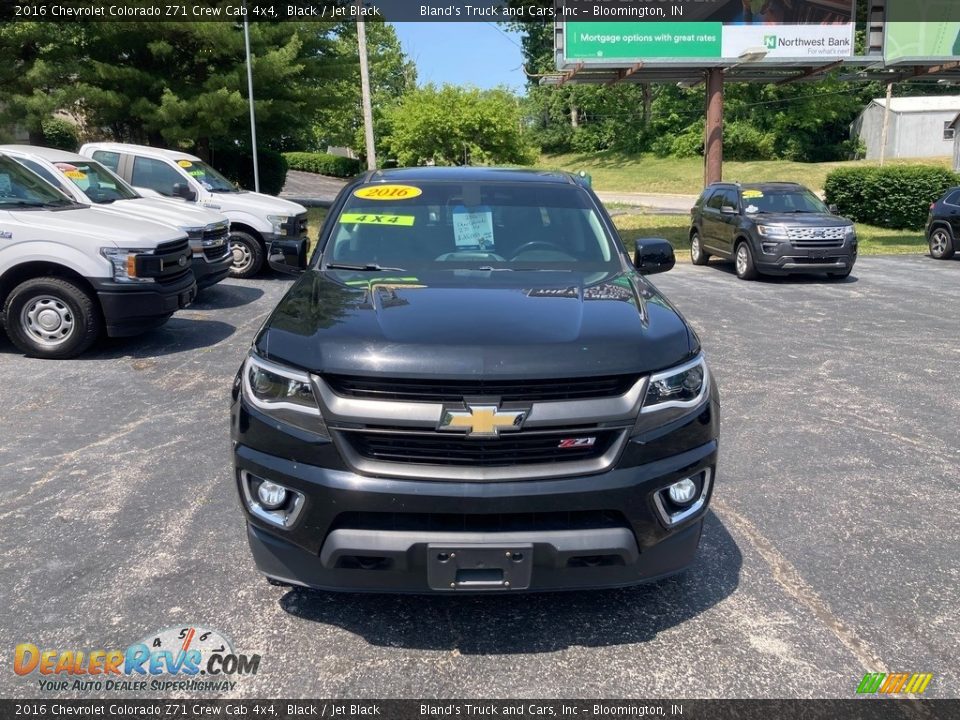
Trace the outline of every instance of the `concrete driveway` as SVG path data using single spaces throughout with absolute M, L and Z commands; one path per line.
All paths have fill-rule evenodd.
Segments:
M 429 598 L 324 594 L 269 586 L 252 568 L 229 466 L 228 406 L 231 381 L 258 326 L 290 283 L 278 277 L 223 282 L 160 329 L 139 338 L 104 342 L 82 360 L 53 362 L 23 358 L 5 338 L 0 340 L 0 561 L 4 613 L 0 614 L 0 697 L 115 697 L 118 693 L 40 692 L 35 675 L 20 678 L 11 671 L 12 648 L 22 641 L 59 649 L 123 648 L 166 627 L 203 627 L 221 630 L 240 652 L 262 654 L 260 669 L 223 694 L 238 697 L 851 697 L 866 671 L 933 672 L 926 697 L 958 697 L 960 569 L 957 553 L 960 407 L 960 264 L 917 257 L 863 258 L 847 283 L 794 279 L 741 283 L 727 266 L 682 266 L 654 279 L 699 330 L 722 390 L 723 424 L 718 486 L 697 562 L 685 575 L 649 586 L 617 591 L 546 595 Z

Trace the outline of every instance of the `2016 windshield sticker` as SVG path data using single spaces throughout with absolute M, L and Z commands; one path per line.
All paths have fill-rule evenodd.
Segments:
M 756 199 L 764 197 L 764 193 L 759 190 L 744 190 L 742 193 L 743 198 L 748 199 Z
M 415 221 L 415 216 L 411 215 L 377 214 L 373 213 L 345 213 L 340 216 L 339 221 L 342 224 L 368 224 L 383 225 L 406 226 L 413 226 Z
M 413 186 L 403 185 L 392 185 L 386 184 L 382 185 L 369 186 L 360 188 L 354 191 L 353 195 L 358 198 L 363 199 L 388 201 L 393 200 L 405 200 L 414 198 L 419 196 L 423 193 L 421 189 Z
M 495 246 L 492 216 L 492 211 L 486 210 L 468 211 L 464 208 L 456 208 L 452 214 L 455 244 L 458 249 L 479 249 L 483 251 L 492 251 Z
M 185 168 L 193 167 L 192 166 L 192 162 L 187 160 L 179 160 L 177 163 L 180 167 Z

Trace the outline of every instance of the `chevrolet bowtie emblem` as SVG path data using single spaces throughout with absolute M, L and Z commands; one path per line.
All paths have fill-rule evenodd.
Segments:
M 496 405 L 473 405 L 467 404 L 459 408 L 444 407 L 438 427 L 440 431 L 460 432 L 474 436 L 499 436 L 500 432 L 519 431 L 528 413 L 528 409 L 512 410 L 502 410 Z

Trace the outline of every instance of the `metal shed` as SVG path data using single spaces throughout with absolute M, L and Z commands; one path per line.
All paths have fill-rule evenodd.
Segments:
M 885 155 L 886 159 L 901 158 L 942 157 L 954 155 L 954 141 L 957 130 L 952 126 L 960 113 L 960 96 L 928 96 L 924 97 L 898 97 L 891 100 Z M 866 144 L 866 159 L 880 159 L 886 101 L 885 97 L 872 100 L 851 126 L 851 137 L 860 139 Z

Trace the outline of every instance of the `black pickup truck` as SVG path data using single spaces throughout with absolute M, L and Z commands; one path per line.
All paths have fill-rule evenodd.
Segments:
M 673 268 L 674 251 L 665 240 L 640 240 L 631 259 L 597 197 L 577 178 L 568 174 L 474 168 L 425 168 L 370 172 L 346 187 L 334 202 L 309 263 L 303 240 L 275 240 L 268 255 L 272 267 L 300 275 L 259 332 L 234 382 L 232 416 L 235 476 L 255 563 L 271 582 L 328 589 L 385 592 L 503 592 L 620 586 L 658 579 L 684 569 L 694 558 L 716 476 L 719 422 L 718 392 L 695 331 L 643 275 Z

